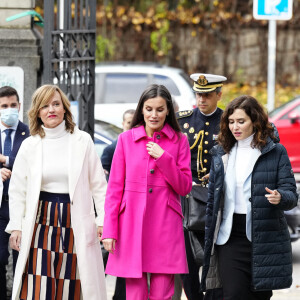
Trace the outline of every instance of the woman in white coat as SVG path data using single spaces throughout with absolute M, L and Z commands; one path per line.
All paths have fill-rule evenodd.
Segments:
M 10 221 L 5 231 L 11 233 L 10 244 L 13 249 L 20 251 L 15 273 L 12 299 L 33 299 L 37 300 L 60 299 L 86 299 L 101 300 L 106 299 L 105 281 L 100 244 L 98 239 L 101 235 L 104 215 L 104 202 L 106 190 L 106 179 L 99 159 L 96 153 L 92 140 L 88 134 L 78 129 L 73 122 L 69 102 L 66 96 L 56 85 L 45 85 L 34 91 L 29 117 L 31 136 L 23 142 L 15 162 L 9 190 Z M 95 217 L 95 208 L 97 213 Z

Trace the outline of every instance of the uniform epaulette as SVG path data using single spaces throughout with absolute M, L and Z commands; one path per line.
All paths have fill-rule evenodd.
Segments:
M 193 114 L 193 110 L 187 110 L 183 111 L 180 111 L 176 113 L 176 117 L 179 118 L 188 117 L 186 116 L 191 116 Z

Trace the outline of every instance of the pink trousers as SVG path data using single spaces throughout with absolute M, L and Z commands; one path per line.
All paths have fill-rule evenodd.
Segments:
M 148 298 L 151 300 L 171 300 L 174 293 L 174 274 L 160 274 L 152 273 L 150 276 L 150 292 L 148 296 L 147 273 L 143 273 L 143 278 L 126 278 L 126 300 L 147 300 Z

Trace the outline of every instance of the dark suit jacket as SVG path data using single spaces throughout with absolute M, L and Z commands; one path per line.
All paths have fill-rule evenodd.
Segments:
M 17 127 L 14 139 L 11 153 L 9 157 L 9 166 L 6 166 L 6 168 L 12 169 L 16 156 L 23 141 L 25 139 L 29 136 L 29 130 L 28 126 L 20 121 Z M 0 135 L 0 152 L 2 155 L 3 151 L 2 148 L 1 133 Z M 0 165 L 1 169 L 3 166 L 1 163 Z
M 110 172 L 112 161 L 115 150 L 117 144 L 117 140 L 114 140 L 111 145 L 109 145 L 105 148 L 101 157 L 101 161 L 103 168 L 109 172 Z

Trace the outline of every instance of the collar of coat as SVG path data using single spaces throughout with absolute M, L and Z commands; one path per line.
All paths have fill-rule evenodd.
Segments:
M 262 149 L 261 152 L 262 155 L 272 150 L 276 145 L 277 142 L 278 144 L 278 139 L 273 140 L 269 137 L 268 136 L 267 143 Z M 222 147 L 221 145 L 216 145 L 210 150 L 210 154 L 213 156 L 222 156 L 226 154 L 226 153 Z
M 143 125 L 142 125 L 138 127 L 134 127 L 132 130 L 133 140 L 136 141 L 145 137 L 147 137 L 147 134 Z M 160 133 L 164 134 L 167 138 L 171 140 L 174 136 L 175 132 L 173 128 L 167 123 L 166 122 L 164 126 L 162 129 L 159 133 Z

